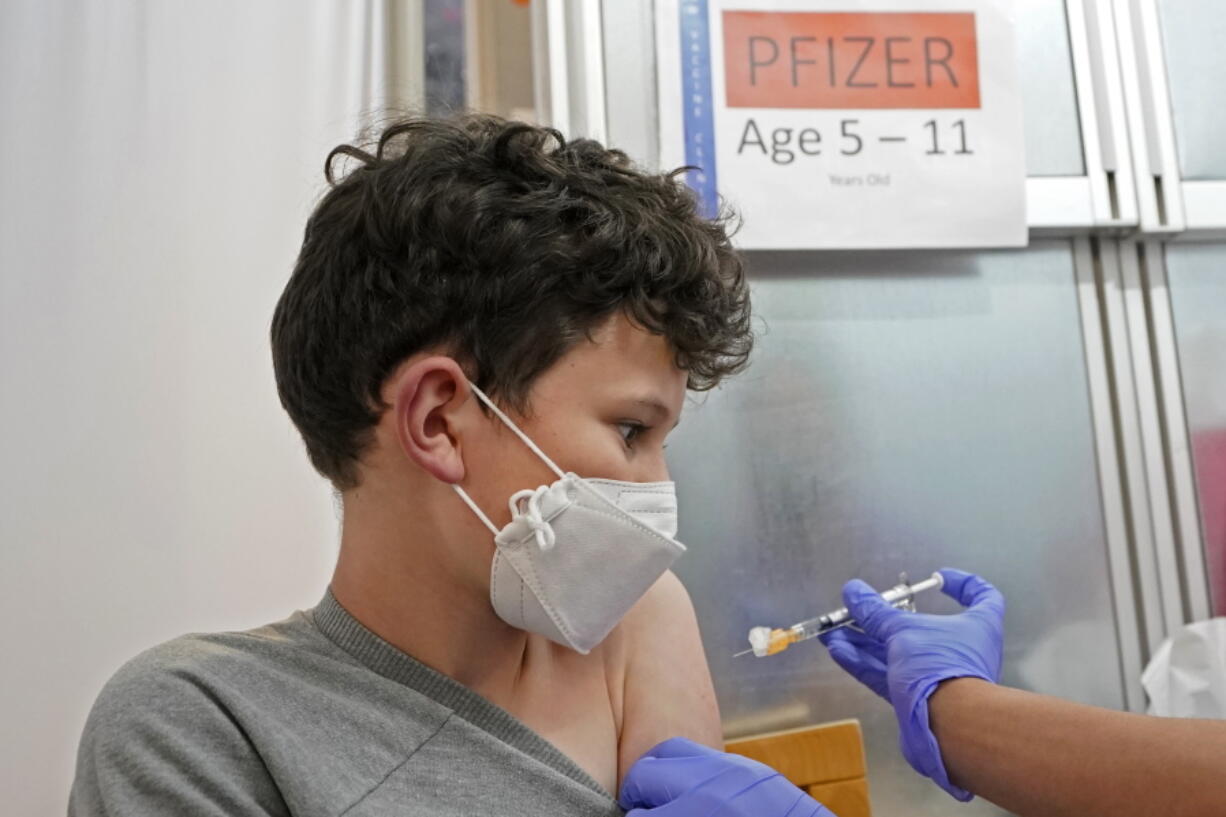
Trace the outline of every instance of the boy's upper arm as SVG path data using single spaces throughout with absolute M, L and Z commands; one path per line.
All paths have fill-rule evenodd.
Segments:
M 182 815 L 189 817 L 221 817 L 227 815 L 270 817 L 289 813 L 267 769 L 239 726 L 212 693 L 187 674 L 162 667 L 142 656 L 125 667 L 106 685 L 90 712 L 78 752 L 76 773 L 69 800 L 68 817 Z
M 709 670 L 702 647 L 694 608 L 687 592 L 675 575 L 668 571 L 626 617 L 623 623 L 626 651 L 622 728 L 619 745 L 619 780 L 642 754 L 660 742 L 672 737 L 682 736 L 720 750 L 723 746 L 720 717 Z

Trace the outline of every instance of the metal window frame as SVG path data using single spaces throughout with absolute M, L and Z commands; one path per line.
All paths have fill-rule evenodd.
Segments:
M 1128 411 L 1128 401 L 1121 401 L 1121 376 L 1129 385 L 1131 366 L 1119 338 L 1123 307 L 1113 281 L 1119 278 L 1115 260 L 1098 240 L 1080 236 L 1073 241 L 1074 263 L 1082 327 L 1082 333 L 1105 534 L 1125 704 L 1129 711 L 1143 711 L 1145 698 L 1140 682 L 1141 672 L 1160 632 L 1160 623 L 1154 619 L 1154 610 L 1141 604 L 1141 598 L 1156 591 L 1153 571 L 1145 575 L 1138 567 L 1136 540 L 1137 525 L 1132 510 L 1144 487 L 1129 475 L 1128 463 L 1135 460 L 1137 432 L 1134 414 Z
M 1134 228 L 1138 222 L 1134 181 L 1123 101 L 1124 91 L 1118 66 L 1119 60 L 1112 9 L 1109 0 L 1065 0 L 1071 55 L 1081 129 L 1086 172 L 1084 179 L 1089 183 L 1089 217 L 1068 226 L 1085 230 L 1120 232 Z
M 602 0 L 545 0 L 532 5 L 534 92 L 538 119 L 543 123 L 559 129 L 567 139 L 586 138 L 607 142 L 606 78 L 605 69 Z
M 1104 4 L 1113 7 L 1115 35 L 1119 46 L 1118 64 L 1123 83 L 1133 166 L 1137 180 L 1136 193 L 1140 216 L 1140 232 L 1144 235 L 1169 235 L 1183 232 L 1187 227 L 1181 177 L 1177 154 L 1157 0 L 1103 0 Z
M 1165 264 L 1165 244 L 1158 240 L 1109 240 L 1085 236 L 1075 240 L 1076 266 L 1102 495 L 1128 709 L 1143 712 L 1145 697 L 1140 685 L 1140 671 L 1163 642 L 1188 623 L 1210 617 L 1211 609 L 1203 542 Z
M 1148 526 L 1148 535 L 1135 536 L 1138 566 L 1142 573 L 1142 604 L 1161 624 L 1158 639 L 1149 641 L 1150 653 L 1185 622 L 1184 605 L 1174 524 L 1166 475 L 1162 407 L 1158 397 L 1149 328 L 1149 297 L 1142 280 L 1141 244 L 1120 241 L 1111 248 L 1117 267 L 1108 297 L 1114 295 L 1120 302 L 1117 343 L 1127 347 L 1130 385 L 1132 431 L 1136 439 L 1129 439 L 1129 476 L 1137 482 L 1132 509 L 1136 527 Z
M 1154 465 L 1161 470 L 1155 481 L 1154 495 L 1167 501 L 1172 539 L 1169 557 L 1175 560 L 1165 568 L 1176 572 L 1173 579 L 1178 583 L 1183 623 L 1210 618 L 1212 611 L 1200 510 L 1183 394 L 1182 380 L 1166 264 L 1166 244 L 1156 241 L 1138 241 L 1124 254 L 1131 260 L 1125 265 L 1126 285 L 1135 289 L 1141 299 L 1135 307 L 1138 321 L 1144 320 L 1153 379 L 1149 393 L 1155 403 L 1156 425 L 1149 431 L 1155 438 L 1151 445 L 1163 461 Z
M 606 88 L 605 103 L 609 141 L 645 167 L 657 167 L 660 162 L 660 137 L 656 51 L 656 20 L 654 4 L 649 0 L 617 0 L 602 4 L 602 29 L 611 38 L 650 44 L 646 59 L 642 49 L 608 48 L 604 51 L 605 77 L 616 77 L 616 90 Z
M 1145 236 L 1163 236 L 1176 240 L 1220 239 L 1226 237 L 1226 180 L 1185 180 L 1179 163 L 1171 96 L 1161 29 L 1162 21 L 1158 0 L 1110 0 L 1115 9 L 1117 38 L 1120 45 L 1119 62 L 1125 85 L 1125 98 L 1135 173 L 1140 182 L 1137 187 L 1141 234 Z

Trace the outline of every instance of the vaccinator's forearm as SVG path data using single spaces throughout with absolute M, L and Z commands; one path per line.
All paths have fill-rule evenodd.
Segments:
M 996 685 L 977 679 L 964 678 L 944 682 L 929 700 L 930 721 L 949 775 L 955 783 L 1022 817 L 1116 817 L 1134 815 L 1173 817 L 1220 817 L 1226 813 L 1226 722 L 1143 716 L 1087 706 Z

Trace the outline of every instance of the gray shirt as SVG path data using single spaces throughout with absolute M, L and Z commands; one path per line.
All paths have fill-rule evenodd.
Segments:
M 106 685 L 90 713 L 82 738 L 68 810 L 70 817 L 146 815 L 222 816 L 273 815 L 372 817 L 379 815 L 551 815 L 606 817 L 623 814 L 609 794 L 563 753 L 504 710 L 390 645 L 362 626 L 328 593 L 318 607 L 248 632 L 185 636 L 149 650 L 125 665 Z

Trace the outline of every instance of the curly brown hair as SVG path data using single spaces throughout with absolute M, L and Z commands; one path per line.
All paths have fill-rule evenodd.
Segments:
M 746 365 L 753 342 L 744 262 L 730 244 L 730 210 L 703 219 L 693 193 L 677 178 L 687 167 L 659 175 L 640 170 L 621 152 L 589 139 L 566 140 L 557 130 L 469 112 L 443 118 L 408 118 L 388 126 L 370 146 L 340 145 L 327 156 L 324 172 L 330 187 L 309 218 L 298 261 L 276 307 L 271 329 L 274 370 L 281 402 L 300 431 L 314 467 L 342 490 L 358 485 L 357 463 L 384 408 L 380 393 L 385 379 L 404 358 L 424 349 L 443 345 L 480 388 L 524 412 L 533 380 L 617 311 L 669 342 L 692 390 L 706 390 Z M 349 173 L 338 175 L 333 168 L 344 157 L 355 161 Z

